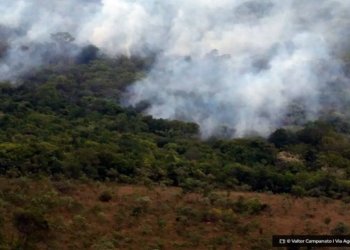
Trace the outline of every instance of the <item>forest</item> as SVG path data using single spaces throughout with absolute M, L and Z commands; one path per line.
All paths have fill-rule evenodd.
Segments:
M 201 139 L 199 124 L 174 120 L 156 119 L 143 113 L 148 104 L 142 103 L 133 108 L 123 105 L 124 91 L 134 82 L 142 78 L 152 65 L 154 57 L 129 57 L 121 56 L 113 59 L 97 55 L 98 48 L 88 45 L 76 59 L 48 65 L 43 68 L 33 69 L 30 74 L 23 75 L 15 84 L 8 82 L 0 82 L 0 174 L 9 178 L 45 176 L 55 179 L 86 179 L 129 184 L 161 185 L 180 187 L 186 192 L 208 192 L 214 189 L 224 189 L 280 193 L 290 193 L 297 196 L 310 196 L 349 199 L 350 191 L 350 124 L 345 114 L 329 113 L 314 121 L 301 123 L 294 126 L 285 126 L 275 131 L 267 139 L 254 135 L 242 138 L 230 139 L 223 134 L 205 139 Z M 292 120 L 302 120 L 302 112 L 298 110 L 290 115 Z

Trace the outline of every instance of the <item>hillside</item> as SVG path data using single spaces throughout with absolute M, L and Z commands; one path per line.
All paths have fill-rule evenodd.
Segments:
M 303 238 L 320 238 L 329 233 L 331 237 L 315 243 L 350 245 L 350 140 L 350 1 L 254 0 L 166 0 L 51 0 L 0 0 L 0 250 L 78 250 L 82 249 L 101 250 L 165 250 L 180 249 L 265 250 L 272 249 L 272 235 L 290 234 L 287 239 L 273 237 L 274 244 L 301 243 Z M 301 234 L 301 239 L 290 240 L 296 234 Z
M 0 249 L 90 249 L 96 250 L 129 249 L 233 249 L 238 250 L 243 249 L 264 250 L 271 249 L 271 235 L 276 234 L 348 234 L 350 229 L 345 222 L 350 220 L 349 213 L 349 204 L 325 198 L 296 198 L 289 195 L 279 195 L 245 192 L 230 192 L 222 191 L 212 193 L 206 197 L 198 194 L 185 194 L 177 188 L 133 186 L 87 181 L 73 181 L 61 180 L 51 181 L 46 179 L 34 180 L 23 178 L 12 180 L 1 178 L 0 183 L 1 242 Z
M 58 64 L 33 72 L 19 80 L 17 85 L 5 82 L 0 84 L 0 173 L 4 176 L 12 177 L 29 176 L 48 176 L 78 179 L 84 177 L 96 180 L 132 184 L 158 184 L 181 187 L 189 191 L 199 191 L 208 192 L 214 188 L 242 189 L 256 191 L 270 191 L 274 193 L 292 193 L 298 196 L 322 196 L 347 199 L 350 192 L 350 183 L 348 179 L 350 172 L 350 126 L 347 119 L 339 115 L 329 115 L 318 121 L 306 123 L 296 128 L 286 127 L 277 130 L 266 139 L 258 136 L 234 139 L 230 139 L 223 133 L 205 140 L 201 139 L 198 124 L 153 118 L 142 113 L 147 107 L 147 102 L 134 108 L 123 106 L 124 92 L 132 82 L 142 77 L 152 63 L 152 58 L 133 58 L 121 57 L 116 59 L 95 59 L 82 63 Z M 290 114 L 296 118 L 299 112 Z
M 143 113 L 148 107 L 148 103 L 142 103 L 135 107 L 124 106 L 125 91 L 133 82 L 143 78 L 153 62 L 153 58 L 122 57 L 111 59 L 101 57 L 62 64 L 53 64 L 23 76 L 16 83 L 4 82 L 0 83 L 0 169 L 1 249 L 242 249 L 271 249 L 271 237 L 274 233 L 297 234 L 346 234 L 350 232 L 346 222 L 350 219 L 347 212 L 350 192 L 350 126 L 345 114 L 327 113 L 317 121 L 300 123 L 278 129 L 267 138 L 253 136 L 242 138 L 230 139 L 225 132 L 225 128 L 215 136 L 205 139 L 201 138 L 199 125 L 175 120 L 156 119 Z M 300 110 L 291 111 L 289 119 L 302 121 Z

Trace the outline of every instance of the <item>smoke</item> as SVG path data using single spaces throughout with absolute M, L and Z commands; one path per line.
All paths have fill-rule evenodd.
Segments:
M 125 96 L 125 104 L 136 105 L 141 102 L 147 102 L 150 106 L 144 111 L 156 117 L 193 121 L 200 124 L 203 137 L 217 134 L 224 129 L 229 136 L 241 136 L 252 133 L 266 135 L 279 126 L 284 125 L 291 107 L 296 104 L 303 108 L 306 120 L 315 119 L 322 108 L 322 99 L 330 86 L 338 85 L 347 86 L 348 81 L 345 77 L 341 58 L 348 49 L 350 1 L 340 0 L 204 0 L 88 0 L 16 0 L 1 0 L 0 35 L 0 79 L 10 79 L 21 73 L 46 63 L 48 59 L 63 54 L 76 55 L 82 46 L 93 44 L 110 56 L 123 54 L 144 56 L 151 52 L 158 53 L 156 63 L 146 78 L 132 85 Z M 75 42 L 67 40 L 62 32 L 68 32 L 75 38 Z M 52 34 L 58 34 L 58 40 L 53 39 Z M 334 103 L 336 98 L 328 96 Z

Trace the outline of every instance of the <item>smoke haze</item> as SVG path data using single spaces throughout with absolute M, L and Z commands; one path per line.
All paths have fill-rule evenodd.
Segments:
M 293 102 L 303 107 L 307 120 L 315 119 L 321 108 L 320 99 L 329 86 L 336 84 L 347 86 L 348 81 L 343 72 L 343 66 L 340 57 L 348 50 L 350 1 L 344 0 L 215 0 L 161 0 L 51 0 L 0 0 L 0 54 L 0 80 L 11 79 L 22 73 L 44 64 L 51 58 L 63 54 L 75 55 L 83 45 L 94 44 L 109 56 L 124 55 L 136 55 L 145 56 L 149 53 L 157 53 L 155 64 L 145 79 L 132 85 L 125 94 L 125 104 L 134 105 L 146 101 L 149 105 L 145 112 L 159 118 L 178 119 L 197 122 L 201 127 L 202 135 L 206 137 L 217 134 L 225 126 L 232 137 L 255 133 L 266 135 L 283 124 Z M 60 32 L 69 32 L 75 38 L 74 42 Z M 55 41 L 52 34 L 61 34 Z

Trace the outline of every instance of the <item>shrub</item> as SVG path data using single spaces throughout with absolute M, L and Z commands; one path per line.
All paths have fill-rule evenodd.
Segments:
M 116 249 L 115 247 L 116 243 L 114 241 L 106 239 L 101 239 L 101 240 L 92 245 L 92 249 L 99 250 L 111 250 Z
M 331 218 L 330 217 L 326 217 L 324 220 L 324 222 L 327 226 L 328 225 L 331 223 Z
M 271 243 L 271 242 L 270 238 L 260 238 L 262 239 L 255 240 L 252 247 L 251 246 L 251 250 L 263 250 L 270 249 L 272 248 Z
M 6 202 L 10 203 L 14 205 L 19 206 L 23 205 L 26 201 L 26 196 L 21 193 L 12 191 L 13 190 L 6 189 L 5 188 L 1 194 L 2 195 L 2 199 Z
M 349 204 L 350 202 L 350 196 L 346 196 L 342 198 L 342 201 L 347 204 Z
M 199 180 L 192 178 L 186 178 L 184 182 L 180 184 L 180 185 L 182 189 L 183 193 L 198 192 L 203 192 L 203 188 L 206 184 L 203 182 Z
M 226 235 L 223 235 L 217 236 L 211 239 L 210 238 L 209 244 L 211 245 L 212 249 L 216 249 L 221 246 L 224 246 L 226 250 L 227 249 L 232 249 L 233 243 L 233 241 L 232 236 L 228 235 L 224 234 Z
M 158 228 L 161 230 L 163 230 L 166 226 L 167 225 L 166 220 L 159 218 L 158 217 L 157 222 Z
M 291 192 L 294 196 L 299 197 L 303 197 L 306 193 L 305 189 L 302 187 L 297 185 L 293 185 L 295 186 L 292 186 Z
M 71 194 L 74 189 L 75 189 L 73 184 L 71 182 L 67 181 L 56 181 L 58 182 L 54 182 L 53 185 L 56 190 L 63 194 Z
M 189 206 L 183 206 L 185 207 L 181 207 L 177 208 L 176 212 L 177 218 L 176 216 L 176 221 L 181 222 L 184 224 L 186 224 L 190 222 L 198 222 L 203 220 L 203 212 L 199 210 Z
M 224 212 L 221 219 L 222 219 L 222 223 L 224 227 L 226 230 L 230 230 L 235 229 L 238 223 L 239 223 L 238 216 L 233 212 L 234 211 L 230 209 L 225 211 Z
M 266 204 L 261 203 L 258 199 L 254 198 L 254 199 L 247 200 L 242 196 L 240 196 L 237 201 L 233 202 L 231 205 L 233 210 L 237 213 L 243 214 L 245 213 L 253 215 L 255 215 L 259 214 L 263 211 L 267 209 L 268 209 L 269 206 Z
M 104 202 L 108 202 L 112 200 L 112 195 L 109 191 L 106 191 L 102 192 L 99 196 L 99 201 Z
M 75 215 L 73 219 L 73 224 L 72 224 L 74 228 L 79 230 L 81 231 L 82 229 L 86 229 L 87 225 L 87 221 L 85 217 L 81 215 Z
M 342 222 L 338 223 L 331 231 L 331 234 L 336 235 L 345 235 L 350 233 L 350 229 L 348 225 Z
M 211 208 L 213 209 L 203 211 L 201 216 L 202 218 L 200 219 L 204 222 L 208 222 L 215 223 L 221 220 L 222 216 L 222 210 L 215 208 Z
M 60 204 L 61 206 L 66 208 L 69 212 L 73 213 L 77 213 L 82 212 L 82 211 L 84 208 L 84 206 L 79 202 L 74 199 L 75 198 L 69 197 L 62 197 L 60 200 Z
M 136 199 L 136 205 L 132 208 L 132 212 L 131 215 L 137 217 L 142 214 L 147 212 L 148 211 L 151 200 L 148 196 L 144 196 Z
M 47 221 L 42 214 L 36 212 L 23 210 L 25 211 L 19 211 L 14 214 L 13 223 L 15 227 L 21 235 L 21 239 L 24 249 L 26 249 L 33 243 L 39 241 L 43 241 L 47 238 L 49 230 L 49 225 Z
M 48 225 L 47 221 L 43 218 L 43 216 L 34 212 L 30 211 L 21 211 L 14 214 L 14 225 L 18 230 L 19 232 L 24 233 L 29 233 L 38 229 L 48 230 Z
M 247 206 L 249 213 L 255 215 L 259 214 L 263 211 L 267 209 L 269 206 L 266 204 L 262 203 L 257 199 L 252 199 L 247 202 Z
M 48 193 L 39 194 L 34 197 L 30 202 L 31 207 L 36 207 L 34 208 L 39 209 L 42 211 L 48 211 L 53 209 L 58 206 L 60 202 L 59 198 L 55 192 L 46 192 Z

